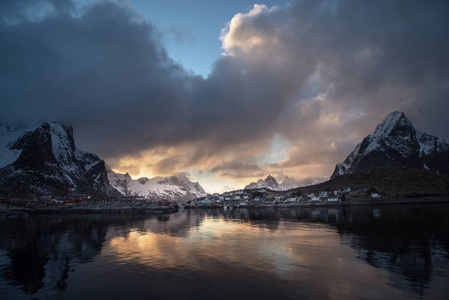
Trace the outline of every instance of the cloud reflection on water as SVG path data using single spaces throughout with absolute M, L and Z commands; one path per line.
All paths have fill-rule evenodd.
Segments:
M 177 296 L 175 286 L 184 291 L 186 298 L 208 297 L 241 299 L 250 297 L 288 299 L 293 296 L 303 298 L 411 298 L 425 297 L 438 298 L 445 294 L 446 288 L 445 280 L 449 275 L 448 213 L 447 204 L 433 205 L 403 205 L 399 206 L 283 209 L 243 209 L 227 212 L 216 210 L 189 210 L 170 215 L 156 216 L 62 215 L 31 216 L 14 219 L 0 219 L 0 298 L 49 298 L 78 299 L 82 297 L 108 297 L 115 300 L 124 297 L 144 298 L 152 295 L 166 298 Z

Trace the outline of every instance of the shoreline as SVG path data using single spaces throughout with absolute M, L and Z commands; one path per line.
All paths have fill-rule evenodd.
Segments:
M 124 203 L 122 202 L 118 203 L 112 202 L 105 204 L 85 204 L 69 206 L 58 206 L 50 207 L 46 206 L 38 207 L 25 207 L 10 205 L 0 205 L 0 216 L 10 217 L 31 214 L 124 214 L 135 215 L 133 214 L 148 215 L 156 215 L 173 213 L 179 211 L 178 208 L 163 206 L 148 205 L 144 203 Z M 435 197 L 406 198 L 372 199 L 361 199 L 335 203 L 325 203 L 327 202 L 313 203 L 309 202 L 269 205 L 253 206 L 249 205 L 244 207 L 233 207 L 233 209 L 240 209 L 244 208 L 255 209 L 279 208 L 283 209 L 287 208 L 332 207 L 343 207 L 365 205 L 391 205 L 416 204 L 449 203 L 449 196 L 439 196 Z M 211 209 L 209 208 L 223 209 L 223 206 L 202 206 L 200 207 L 191 207 L 185 209 Z
M 319 207 L 345 207 L 349 206 L 380 205 L 390 205 L 413 204 L 421 204 L 444 203 L 449 203 L 449 196 L 434 196 L 430 197 L 410 198 L 395 198 L 373 199 L 363 199 L 353 200 L 342 202 L 306 202 L 282 204 L 270 205 L 265 205 L 253 206 L 251 205 L 239 207 L 233 207 L 232 209 L 248 208 L 253 209 L 280 208 L 296 208 Z M 217 208 L 222 208 L 224 207 L 208 206 L 203 206 L 199 207 L 191 207 L 187 209 Z
M 178 211 L 174 207 L 158 206 L 140 202 L 109 202 L 107 203 L 93 203 L 73 205 L 53 206 L 45 206 L 27 207 L 11 205 L 0 205 L 0 218 L 5 215 L 7 217 L 17 215 L 17 216 L 31 214 L 109 214 L 113 215 L 122 214 L 134 215 L 138 214 L 143 215 L 159 215 L 172 213 Z

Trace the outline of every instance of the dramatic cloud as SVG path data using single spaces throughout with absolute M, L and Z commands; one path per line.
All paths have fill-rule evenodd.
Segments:
M 168 56 L 161 42 L 161 34 L 154 25 L 121 2 L 100 1 L 84 6 L 68 1 L 3 1 L 0 6 L 0 120 L 9 123 L 33 123 L 51 119 L 74 124 L 76 138 L 82 148 L 99 154 L 114 168 L 137 174 L 163 175 L 193 169 L 224 178 L 239 180 L 239 185 L 268 173 L 302 177 L 330 175 L 336 163 L 342 161 L 360 139 L 374 130 L 375 126 L 392 110 L 403 110 L 419 130 L 449 138 L 449 120 L 445 115 L 449 108 L 449 26 L 449 4 L 444 1 L 320 1 L 295 1 L 283 9 L 256 4 L 251 11 L 235 15 L 220 35 L 224 53 L 216 61 L 210 76 L 204 79 L 187 71 Z M 190 40 L 194 38 L 177 32 L 179 40 Z M 275 135 L 283 141 L 284 149 L 275 149 L 279 142 Z

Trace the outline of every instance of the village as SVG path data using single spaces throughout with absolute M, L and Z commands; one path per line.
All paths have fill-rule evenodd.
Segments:
M 248 190 L 239 190 L 227 192 L 221 194 L 217 193 L 209 194 L 206 197 L 196 198 L 192 200 L 175 202 L 164 199 L 148 199 L 143 196 L 131 196 L 100 198 L 94 197 L 87 194 L 71 194 L 64 197 L 55 197 L 47 195 L 31 200 L 2 198 L 1 197 L 0 202 L 4 203 L 8 203 L 19 206 L 33 207 L 44 206 L 62 206 L 66 207 L 84 205 L 88 204 L 91 205 L 110 203 L 133 204 L 143 204 L 150 209 L 157 209 L 162 207 L 179 208 L 221 208 L 228 209 L 250 207 L 286 207 L 301 206 L 311 204 L 329 204 L 345 202 L 353 200 L 373 199 L 382 198 L 379 194 L 365 188 L 361 189 L 353 190 L 349 187 L 332 191 L 326 190 L 313 193 L 301 193 L 301 191 L 287 191 L 283 192 L 270 190 L 265 188 Z
M 310 204 L 317 203 L 338 203 L 347 201 L 351 199 L 376 199 L 381 197 L 378 193 L 372 192 L 365 188 L 352 191 L 350 187 L 346 187 L 341 190 L 327 191 L 327 190 L 314 193 L 307 193 L 295 192 L 285 193 L 268 190 L 264 188 L 255 190 L 239 190 L 230 192 L 226 192 L 222 194 L 215 193 L 206 197 L 199 198 L 186 202 L 185 207 L 222 207 L 226 209 L 230 208 L 247 207 L 265 207 L 278 206 L 280 207 L 293 206 L 310 203 Z

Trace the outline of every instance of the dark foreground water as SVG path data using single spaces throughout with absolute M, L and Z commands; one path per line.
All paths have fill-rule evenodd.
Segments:
M 154 217 L 99 215 L 44 215 L 18 219 L 0 219 L 0 299 L 258 299 L 422 299 L 449 299 L 449 206 L 445 204 L 424 205 L 365 206 L 342 208 L 263 209 L 241 209 L 232 211 L 212 210 L 189 210 L 170 215 Z

